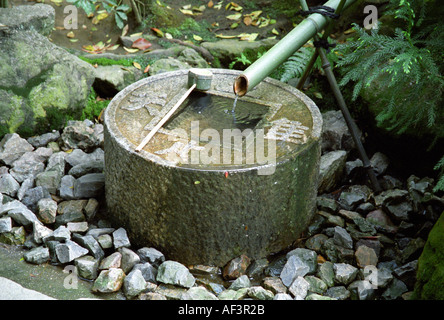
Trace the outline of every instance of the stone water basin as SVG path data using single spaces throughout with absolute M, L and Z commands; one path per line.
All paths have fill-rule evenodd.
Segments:
M 234 94 L 232 88 L 233 81 L 241 73 L 235 70 L 209 69 L 213 74 L 211 89 L 205 92 L 194 91 L 147 145 L 139 152 L 134 151 L 141 141 L 187 90 L 187 70 L 164 73 L 138 81 L 117 94 L 105 111 L 105 190 L 109 219 L 128 231 L 132 243 L 142 246 L 153 246 L 162 251 L 167 258 L 187 264 L 204 264 L 222 266 L 234 257 L 244 254 L 254 260 L 287 248 L 302 234 L 314 214 L 318 180 L 322 118 L 316 105 L 301 92 L 283 83 L 267 78 L 246 95 L 238 99 L 233 113 Z

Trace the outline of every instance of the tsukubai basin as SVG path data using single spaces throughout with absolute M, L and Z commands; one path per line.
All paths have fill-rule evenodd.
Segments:
M 105 112 L 105 190 L 108 216 L 112 222 L 126 229 L 133 244 L 137 246 L 151 246 L 163 252 L 167 258 L 189 265 L 200 264 L 223 266 L 232 259 L 243 254 L 254 260 L 289 248 L 305 230 L 314 214 L 318 182 L 322 117 L 314 102 L 297 89 L 268 77 L 244 96 L 238 99 L 234 114 L 232 110 L 234 101 L 233 82 L 240 72 L 235 70 L 209 69 L 213 74 L 210 90 L 192 94 L 140 152 L 135 151 L 138 145 L 187 90 L 188 70 L 163 73 L 140 80 L 118 93 L 110 103 Z

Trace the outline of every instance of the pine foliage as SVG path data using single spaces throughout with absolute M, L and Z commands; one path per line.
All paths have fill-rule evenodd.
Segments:
M 305 69 L 312 56 L 315 52 L 315 48 L 310 42 L 309 45 L 302 47 L 298 50 L 283 63 L 283 71 L 281 76 L 280 81 L 284 82 L 288 82 L 291 78 L 300 78 L 304 72 Z M 330 63 L 336 63 L 339 59 L 337 54 L 335 50 L 331 50 L 327 55 L 328 60 L 329 59 Z M 321 70 L 322 65 L 320 57 L 318 57 L 313 67 L 314 70 Z
M 434 1 L 420 0 L 391 0 L 391 9 L 386 13 L 394 15 L 395 19 L 402 21 L 405 27 L 395 29 L 393 35 L 387 35 L 379 34 L 377 28 L 369 32 L 355 24 L 354 28 L 357 33 L 357 39 L 349 41 L 338 48 L 344 56 L 337 64 L 344 75 L 340 83 L 341 86 L 353 84 L 353 100 L 357 98 L 364 88 L 376 94 L 376 103 L 378 112 L 376 119 L 378 125 L 399 134 L 414 131 L 416 134 L 426 132 L 434 134 L 436 139 L 444 137 L 444 108 L 442 94 L 444 87 L 443 71 L 444 33 L 444 24 L 441 23 L 443 7 Z M 444 174 L 436 187 L 444 191 Z M 444 171 L 444 157 L 435 168 Z

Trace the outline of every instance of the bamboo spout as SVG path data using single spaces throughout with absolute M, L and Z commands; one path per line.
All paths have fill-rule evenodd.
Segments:
M 233 86 L 234 93 L 240 96 L 244 95 L 259 83 L 281 64 L 284 62 L 310 39 L 324 28 L 329 18 L 317 13 L 313 13 L 305 19 L 259 59 L 251 65 L 240 75 L 235 80 Z M 331 0 L 323 4 L 336 10 L 341 0 Z M 357 0 L 347 0 L 343 8 L 345 9 Z

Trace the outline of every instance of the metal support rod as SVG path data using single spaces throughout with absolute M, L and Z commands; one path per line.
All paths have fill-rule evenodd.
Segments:
M 382 190 L 371 165 L 365 150 L 360 139 L 358 129 L 354 121 L 351 116 L 341 92 L 337 83 L 330 64 L 323 48 L 318 48 L 319 54 L 321 58 L 322 62 L 322 66 L 329 82 L 331 88 L 340 108 L 352 137 L 358 150 L 361 159 L 369 177 L 374 190 L 374 191 L 378 193 L 382 191 Z
M 382 190 L 371 165 L 365 150 L 360 139 L 358 128 L 351 116 L 338 85 L 324 48 L 318 47 L 312 59 L 314 63 L 318 55 L 321 57 L 322 65 L 331 88 L 346 122 L 348 128 L 351 134 L 353 140 L 358 150 L 358 152 L 369 177 L 370 181 L 375 192 L 380 193 Z M 323 35 L 322 39 L 327 39 L 333 27 L 333 23 L 330 21 Z M 345 1 L 341 0 L 337 8 L 335 13 L 340 14 L 342 10 Z M 301 6 L 303 10 L 309 10 L 305 0 L 300 0 Z M 304 74 L 309 72 L 313 66 L 308 66 L 311 68 L 305 70 Z M 313 37 L 318 41 L 318 36 L 316 35 Z

